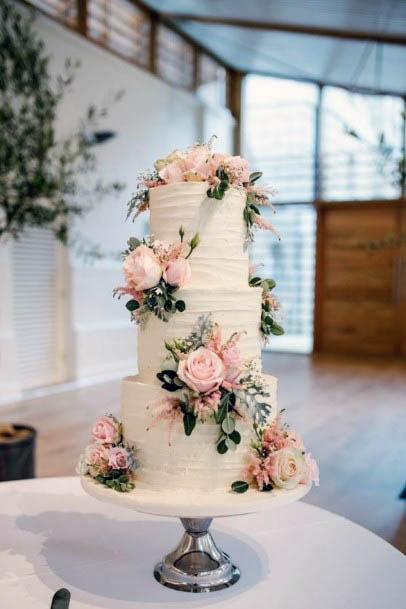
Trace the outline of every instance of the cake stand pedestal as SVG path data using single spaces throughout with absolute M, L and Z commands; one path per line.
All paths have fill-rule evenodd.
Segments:
M 212 518 L 180 518 L 186 531 L 177 547 L 165 557 L 154 569 L 154 576 L 162 584 L 173 589 L 191 592 L 206 592 L 219 590 L 230 586 L 237 582 L 240 577 L 240 570 L 233 565 L 228 555 L 217 547 L 209 531 Z
M 90 495 L 99 500 L 129 508 L 144 513 L 160 516 L 168 516 L 180 518 L 185 531 L 177 547 L 163 558 L 154 568 L 154 577 L 163 585 L 177 590 L 196 593 L 214 591 L 229 587 L 236 583 L 241 575 L 238 567 L 234 565 L 229 556 L 217 546 L 209 530 L 213 518 L 245 514 L 259 512 L 291 503 L 300 499 L 306 495 L 311 487 L 302 485 L 291 491 L 274 490 L 266 494 L 252 489 L 241 495 L 227 491 L 208 493 L 190 493 L 178 491 L 174 493 L 153 491 L 140 485 L 129 493 L 119 493 L 104 486 L 87 477 L 81 477 L 82 488 Z

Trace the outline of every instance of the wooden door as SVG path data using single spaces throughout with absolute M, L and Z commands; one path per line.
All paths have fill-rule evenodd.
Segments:
M 404 214 L 405 202 L 388 202 L 382 202 L 321 204 L 318 211 L 318 231 L 315 320 L 315 350 L 338 353 L 393 355 L 405 353 L 405 290 L 404 285 L 406 269 L 402 257 L 402 231 L 401 220 Z

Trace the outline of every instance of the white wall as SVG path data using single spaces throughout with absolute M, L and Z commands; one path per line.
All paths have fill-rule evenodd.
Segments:
M 97 148 L 99 173 L 107 181 L 119 181 L 127 184 L 125 191 L 104 200 L 82 220 L 76 223 L 75 229 L 92 242 L 101 244 L 104 250 L 122 250 L 129 235 L 137 233 L 137 226 L 125 221 L 126 203 L 136 186 L 138 172 L 152 167 L 154 159 L 164 156 L 174 148 L 185 147 L 214 133 L 221 137 L 218 150 L 230 150 L 232 138 L 232 120 L 229 112 L 221 108 L 208 108 L 192 94 L 170 86 L 151 74 L 131 65 L 45 17 L 38 17 L 36 27 L 51 57 L 51 69 L 56 74 L 61 73 L 66 56 L 82 62 L 71 91 L 62 102 L 57 127 L 58 135 L 70 134 L 90 104 L 100 105 L 121 89 L 125 91 L 124 97 L 111 108 L 110 115 L 102 126 L 117 132 L 117 137 Z M 69 339 L 65 351 L 67 379 L 97 376 L 134 369 L 136 364 L 135 329 L 130 323 L 123 303 L 112 299 L 112 289 L 122 282 L 119 262 L 107 259 L 92 265 L 70 253 L 66 296 L 70 301 L 70 313 L 64 321 Z M 3 332 L 8 333 L 8 345 L 11 341 L 10 315 L 4 313 Z M 138 229 L 145 223 L 146 218 L 141 218 Z

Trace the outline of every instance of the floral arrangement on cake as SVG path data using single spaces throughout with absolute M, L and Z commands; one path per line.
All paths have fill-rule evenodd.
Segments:
M 276 282 L 270 278 L 265 279 L 254 275 L 249 276 L 249 285 L 252 287 L 262 287 L 261 316 L 260 330 L 265 344 L 269 341 L 271 335 L 279 336 L 284 334 L 284 328 L 280 325 L 281 317 L 281 305 L 277 298 L 270 292 L 276 287 Z
M 111 413 L 98 419 L 93 426 L 91 435 L 92 443 L 87 446 L 84 452 L 80 457 L 76 470 L 80 476 L 89 476 L 101 484 L 119 492 L 130 492 L 135 486 L 134 481 L 135 477 L 134 473 L 137 467 L 134 448 L 124 443 L 121 424 Z
M 186 182 L 207 182 L 207 196 L 213 199 L 221 200 L 229 188 L 233 187 L 243 190 L 246 195 L 246 205 L 244 209 L 244 219 L 246 224 L 248 240 L 253 240 L 256 229 L 270 230 L 277 234 L 272 224 L 266 221 L 261 214 L 259 207 L 264 206 L 272 208 L 269 198 L 274 193 L 271 188 L 257 186 L 257 182 L 262 175 L 261 171 L 250 173 L 248 161 L 239 156 L 234 156 L 212 152 L 212 137 L 208 144 L 197 144 L 184 151 L 180 150 L 175 150 L 166 157 L 158 160 L 154 164 L 154 171 L 140 175 L 136 192 L 128 203 L 128 216 L 136 217 L 141 213 L 149 208 L 149 193 L 151 189 L 170 184 Z
M 123 270 L 126 282 L 126 286 L 116 288 L 113 293 L 120 298 L 126 294 L 132 298 L 126 302 L 126 308 L 130 311 L 132 321 L 142 324 L 151 312 L 163 321 L 168 321 L 168 315 L 178 311 L 182 312 L 186 309 L 185 301 L 174 298 L 177 290 L 187 285 L 191 278 L 191 270 L 189 258 L 199 242 L 199 236 L 197 232 L 189 243 L 184 242 L 184 230 L 182 225 L 179 230 L 180 241 L 176 243 L 169 243 L 155 239 L 151 236 L 143 238 L 142 240 L 132 237 L 127 242 L 128 248 L 123 254 L 124 259 Z
M 238 343 L 244 332 L 234 333 L 227 340 L 223 341 L 221 328 L 211 320 L 211 315 L 200 317 L 191 334 L 185 338 L 166 342 L 165 346 L 176 369 L 165 369 L 157 374 L 163 389 L 179 395 L 166 398 L 160 402 L 156 420 L 166 420 L 173 424 L 179 417 L 183 419 L 184 431 L 187 436 L 191 435 L 198 421 L 203 423 L 211 417 L 219 425 L 219 434 L 216 444 L 218 453 L 223 454 L 230 450 L 235 450 L 241 441 L 241 436 L 236 427 L 239 420 L 245 419 L 248 412 L 256 420 L 265 420 L 272 407 L 264 400 L 269 397 L 266 385 L 254 361 L 243 361 Z
M 282 410 L 269 425 L 261 425 L 254 423 L 256 438 L 252 443 L 252 450 L 248 457 L 248 462 L 244 474 L 245 480 L 236 481 L 232 485 L 232 491 L 240 493 L 246 492 L 250 485 L 261 491 L 270 491 L 274 488 L 288 490 L 293 490 L 301 484 L 308 485 L 314 482 L 318 487 L 319 483 L 319 472 L 317 463 L 306 450 L 302 438 L 282 420 Z

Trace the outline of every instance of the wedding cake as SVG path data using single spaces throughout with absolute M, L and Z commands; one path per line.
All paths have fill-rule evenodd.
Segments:
M 126 306 L 138 327 L 138 374 L 122 380 L 121 421 L 110 414 L 100 418 L 92 429 L 92 440 L 80 462 L 79 471 L 114 490 L 137 492 L 137 487 L 166 491 L 214 492 L 225 491 L 245 492 L 249 487 L 268 492 L 274 487 L 289 490 L 317 479 L 317 467 L 298 435 L 282 422 L 276 403 L 277 378 L 261 373 L 261 348 L 264 341 L 283 332 L 280 322 L 280 306 L 272 292 L 276 282 L 256 275 L 249 262 L 249 242 L 253 240 L 255 229 L 274 229 L 260 213 L 260 206 L 270 206 L 267 189 L 257 186 L 261 173 L 250 173 L 247 161 L 239 157 L 213 153 L 209 145 L 197 145 L 185 151 L 177 151 L 155 163 L 155 170 L 141 177 L 139 186 L 129 205 L 129 215 L 136 216 L 149 208 L 151 235 L 142 239 L 131 238 L 123 255 L 125 286 L 115 290 L 119 297 L 129 297 Z

